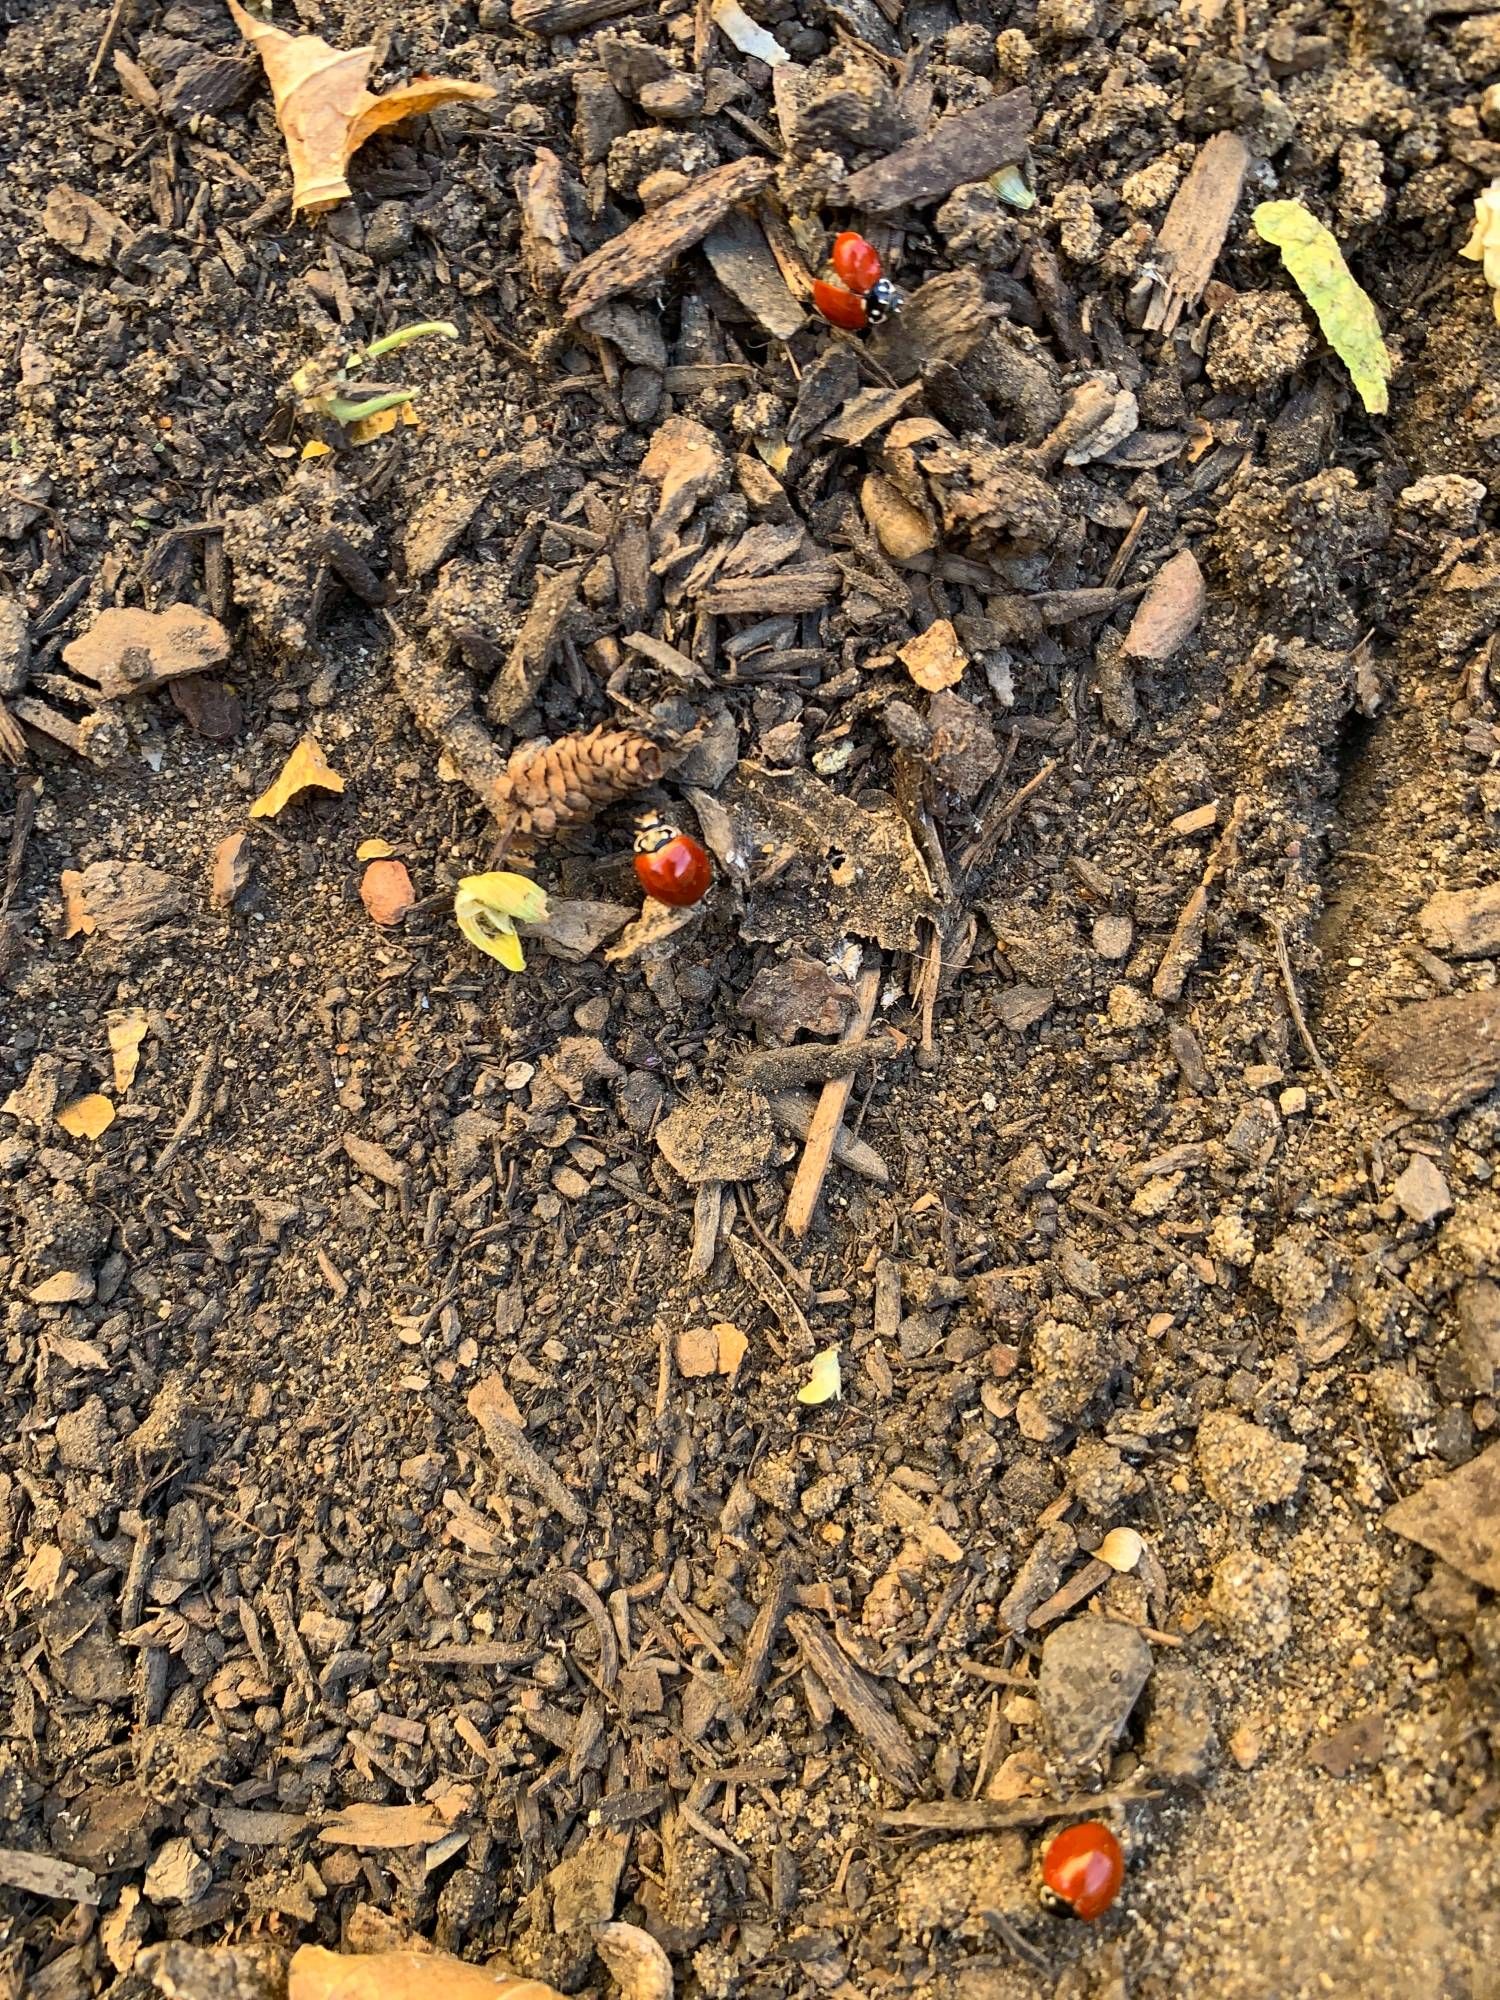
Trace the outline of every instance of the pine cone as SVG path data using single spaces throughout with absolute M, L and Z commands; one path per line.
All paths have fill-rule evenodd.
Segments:
M 547 745 L 523 747 L 512 755 L 492 795 L 491 809 L 502 822 L 514 816 L 513 833 L 519 837 L 550 837 L 558 828 L 587 821 L 609 804 L 659 779 L 664 764 L 657 744 L 632 731 L 599 727 L 585 734 L 565 736 Z

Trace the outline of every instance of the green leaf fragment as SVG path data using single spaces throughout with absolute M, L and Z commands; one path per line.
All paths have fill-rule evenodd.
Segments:
M 1252 214 L 1252 224 L 1261 238 L 1279 249 L 1285 267 L 1314 312 L 1324 335 L 1345 365 L 1368 413 L 1385 414 L 1388 409 L 1388 380 L 1394 369 L 1371 300 L 1352 276 L 1333 235 L 1298 201 L 1276 201 L 1260 204 Z
M 345 427 L 414 400 L 411 391 L 403 389 L 356 400 L 335 396 L 326 397 L 321 406 L 332 419 Z

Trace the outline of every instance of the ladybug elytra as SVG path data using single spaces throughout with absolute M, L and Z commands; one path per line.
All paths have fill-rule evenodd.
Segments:
M 1049 1843 L 1042 1857 L 1043 1895 L 1052 1907 L 1086 1921 L 1094 1921 L 1111 1907 L 1118 1894 L 1124 1878 L 1124 1858 L 1119 1842 L 1111 1830 L 1100 1821 L 1084 1821 L 1063 1829 Z
M 645 893 L 656 901 L 676 907 L 687 907 L 701 900 L 712 882 L 712 863 L 703 845 L 652 811 L 639 818 L 635 838 L 634 868 Z
M 884 276 L 881 255 L 869 241 L 855 231 L 842 231 L 834 238 L 829 259 L 838 283 L 817 279 L 813 285 L 813 304 L 826 320 L 846 330 L 857 331 L 879 323 L 900 310 L 904 300 L 899 290 Z

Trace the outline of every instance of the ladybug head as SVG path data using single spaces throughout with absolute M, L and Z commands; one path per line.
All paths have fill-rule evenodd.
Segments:
M 873 325 L 878 325 L 901 311 L 905 301 L 904 294 L 889 280 L 882 276 L 865 295 L 865 303 L 869 322 Z
M 679 829 L 653 810 L 642 813 L 637 820 L 634 841 L 635 853 L 643 855 L 655 854 L 679 837 Z

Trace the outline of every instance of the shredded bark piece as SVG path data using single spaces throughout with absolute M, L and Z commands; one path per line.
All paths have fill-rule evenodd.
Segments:
M 1244 142 L 1233 132 L 1221 131 L 1207 141 L 1173 199 L 1157 238 L 1155 260 L 1159 275 L 1154 280 L 1142 322 L 1143 330 L 1171 334 L 1185 308 L 1200 299 L 1221 249 L 1241 193 L 1250 157 Z
M 561 284 L 566 316 L 572 320 L 654 278 L 701 240 L 738 204 L 748 200 L 772 179 L 775 169 L 771 161 L 752 156 L 717 167 L 645 214 L 640 220 L 582 260 Z
M 853 174 L 843 186 L 843 197 L 850 206 L 876 214 L 943 197 L 958 186 L 980 181 L 1024 157 L 1034 119 L 1034 108 L 1028 92 L 1018 89 L 941 120 L 928 133 Z

